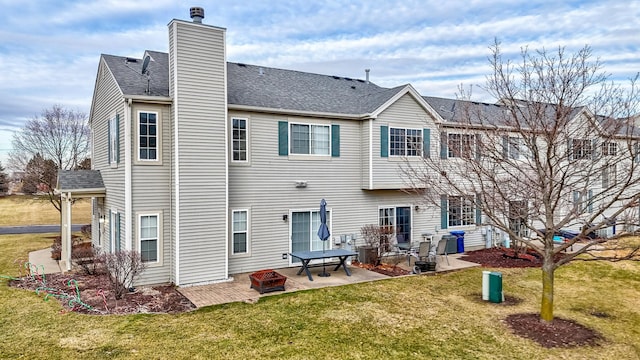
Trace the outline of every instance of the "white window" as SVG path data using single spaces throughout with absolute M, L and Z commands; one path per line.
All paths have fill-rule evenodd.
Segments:
M 247 119 L 239 118 L 232 118 L 232 161 L 237 162 L 246 162 L 247 160 L 248 143 L 247 130 Z
M 570 147 L 571 153 L 571 160 L 587 159 L 591 159 L 592 155 L 592 141 L 588 139 L 571 139 L 571 143 Z
M 119 119 L 118 114 L 109 119 L 108 124 L 109 149 L 109 164 L 116 165 L 119 161 Z
M 159 224 L 160 222 L 160 218 L 159 214 L 141 214 L 138 216 L 139 232 L 139 248 L 142 261 L 152 263 L 159 262 L 160 258 L 160 236 L 159 238 L 160 230 Z
M 248 249 L 249 248 L 248 243 L 249 238 L 248 229 L 248 210 L 237 210 L 232 212 L 232 254 L 245 254 L 249 252 Z
M 523 159 L 529 157 L 530 152 L 523 139 L 518 137 L 504 137 L 504 144 L 505 157 L 515 160 Z
M 476 223 L 475 214 L 474 196 L 448 196 L 448 227 L 472 225 Z
M 616 184 L 617 178 L 617 169 L 616 164 L 606 164 L 602 169 L 602 188 L 605 189 Z
M 592 200 L 593 194 L 592 190 L 584 190 L 580 191 L 573 191 L 573 203 L 574 211 L 580 214 L 586 212 L 591 213 L 593 210 L 593 204 Z
M 120 215 L 117 211 L 111 210 L 109 214 L 109 233 L 110 251 L 113 253 L 120 251 Z
M 329 125 L 317 125 L 295 124 L 290 124 L 290 130 L 291 134 L 290 153 L 295 154 L 326 155 L 330 155 L 331 144 L 330 133 L 331 133 Z
M 390 154 L 392 156 L 422 156 L 423 137 L 421 129 L 389 128 Z
M 159 142 L 158 131 L 158 114 L 154 112 L 138 112 L 138 161 L 157 161 L 158 159 Z
M 602 154 L 604 156 L 617 156 L 618 144 L 614 142 L 603 142 L 601 146 Z
M 476 139 L 475 135 L 471 134 L 458 134 L 454 133 L 452 134 L 448 134 L 448 140 L 447 144 L 448 148 L 448 157 L 452 157 L 471 158 L 474 153 L 475 155 Z

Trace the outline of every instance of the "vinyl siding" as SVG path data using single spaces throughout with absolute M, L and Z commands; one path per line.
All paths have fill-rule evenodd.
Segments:
M 289 215 L 291 210 L 318 210 L 321 198 L 327 199 L 327 208 L 331 211 L 331 235 L 359 233 L 361 226 L 372 223 L 378 224 L 378 206 L 408 206 L 412 207 L 412 240 L 418 242 L 423 232 L 435 233 L 440 221 L 438 209 L 427 209 L 413 210 L 418 202 L 410 196 L 400 191 L 388 190 L 367 191 L 362 189 L 362 128 L 366 121 L 287 117 L 265 114 L 231 113 L 228 118 L 237 117 L 249 118 L 249 149 L 251 161 L 249 165 L 230 165 L 229 209 L 250 209 L 250 255 L 230 255 L 230 273 L 248 272 L 266 268 L 288 267 L 290 259 L 282 259 L 282 254 L 290 252 L 290 221 L 282 221 L 283 214 Z M 340 157 L 328 157 L 321 160 L 308 160 L 278 155 L 278 121 L 321 124 L 340 124 Z M 301 180 L 307 181 L 307 188 L 295 188 L 295 182 Z M 359 237 L 359 246 L 363 240 Z
M 106 217 L 101 233 L 103 250 L 111 251 L 108 239 L 109 218 L 108 214 L 111 210 L 124 211 L 124 130 L 124 104 L 121 92 L 108 68 L 101 58 L 94 93 L 94 99 L 90 122 L 93 131 L 94 151 L 92 155 L 92 165 L 94 170 L 100 170 L 107 193 L 102 210 Z M 117 168 L 112 168 L 108 161 L 108 120 L 117 113 L 121 118 L 119 130 L 120 138 L 120 162 Z M 124 234 L 124 221 L 121 221 L 121 234 Z M 121 236 L 121 245 L 124 249 L 124 240 Z
M 399 128 L 424 129 L 430 129 L 431 137 L 438 132 L 433 120 L 427 112 L 417 103 L 411 95 L 406 94 L 379 115 L 374 122 L 373 129 L 373 189 L 399 189 L 406 186 L 400 175 L 400 166 L 403 162 L 402 158 L 393 156 L 381 157 L 381 126 L 385 126 Z M 434 141 L 431 141 L 430 152 L 432 157 L 436 155 L 434 148 Z M 417 163 L 422 160 L 416 159 Z
M 134 160 L 132 167 L 132 213 L 127 217 L 127 221 L 132 221 L 132 242 L 134 250 L 139 251 L 139 227 L 137 213 L 162 213 L 161 223 L 162 227 L 161 232 L 162 237 L 161 242 L 163 259 L 162 257 L 161 265 L 151 264 L 140 277 L 138 284 L 153 284 L 170 282 L 170 279 L 174 261 L 171 249 L 171 220 L 170 216 L 171 198 L 171 125 L 170 119 L 171 107 L 166 105 L 160 105 L 133 103 L 131 119 L 132 132 L 131 146 L 133 159 L 137 158 L 138 142 L 137 117 L 138 111 L 158 112 L 159 158 L 163 161 L 159 162 L 140 163 Z
M 226 224 L 227 211 L 226 178 L 226 87 L 225 30 L 218 28 L 175 20 L 170 23 L 170 65 L 177 76 L 170 77 L 170 90 L 177 108 L 177 117 L 174 121 L 177 127 L 178 136 L 176 165 L 178 169 L 179 203 L 179 215 L 176 219 L 179 223 L 179 284 L 192 284 L 227 279 Z

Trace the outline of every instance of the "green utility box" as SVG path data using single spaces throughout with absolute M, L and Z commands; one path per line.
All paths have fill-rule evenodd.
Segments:
M 489 301 L 495 303 L 500 303 L 503 301 L 502 278 L 502 273 L 498 272 L 491 272 L 489 275 Z

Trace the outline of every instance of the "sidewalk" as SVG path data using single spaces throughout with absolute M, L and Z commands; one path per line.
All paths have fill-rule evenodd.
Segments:
M 40 250 L 34 251 L 29 253 L 29 261 L 32 265 L 36 265 L 38 267 L 38 271 L 41 271 L 41 266 L 44 267 L 44 273 L 46 274 L 59 273 L 64 272 L 60 266 L 58 261 L 51 258 L 51 248 L 47 248 Z

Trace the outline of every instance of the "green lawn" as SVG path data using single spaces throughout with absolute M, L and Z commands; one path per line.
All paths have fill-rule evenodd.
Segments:
M 450 359 L 640 359 L 640 263 L 577 263 L 557 272 L 556 315 L 574 320 L 598 330 L 607 340 L 599 346 L 568 349 L 544 349 L 530 341 L 512 335 L 500 321 L 509 314 L 536 311 L 539 303 L 540 273 L 539 269 L 502 269 L 505 294 L 522 299 L 521 304 L 509 306 L 486 303 L 480 300 L 482 269 L 478 268 L 435 276 L 414 276 L 333 288 L 318 289 L 266 297 L 255 304 L 235 303 L 210 307 L 179 315 L 92 316 L 61 312 L 61 306 L 54 301 L 46 302 L 32 292 L 6 287 L 6 280 L 0 279 L 0 358 L 51 359 L 310 359 L 410 359 L 427 358 Z M 28 251 L 49 246 L 48 235 L 0 235 L 0 274 L 17 275 L 15 259 L 26 258 Z
M 51 204 L 46 196 L 23 196 L 11 195 L 13 196 L 0 197 L 0 226 L 40 225 L 60 224 L 60 214 L 56 208 Z M 79 199 L 72 205 L 72 224 L 89 224 L 91 220 L 91 204 L 90 199 Z

